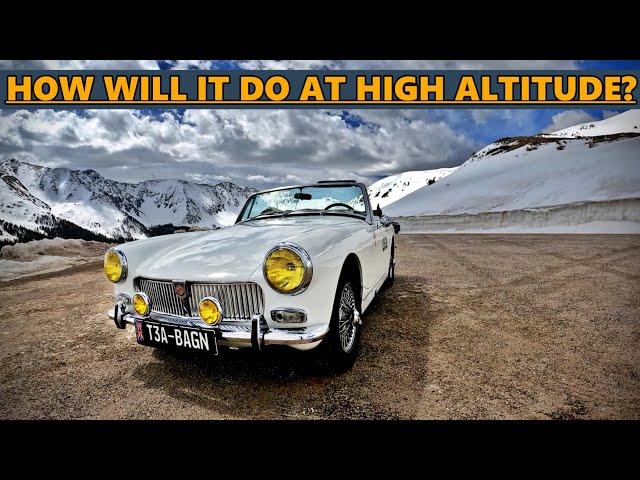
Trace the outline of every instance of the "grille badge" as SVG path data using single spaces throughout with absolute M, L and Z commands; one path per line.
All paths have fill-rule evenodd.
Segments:
M 172 281 L 174 292 L 179 298 L 183 299 L 187 297 L 188 297 L 187 285 L 185 281 L 181 281 L 176 280 Z

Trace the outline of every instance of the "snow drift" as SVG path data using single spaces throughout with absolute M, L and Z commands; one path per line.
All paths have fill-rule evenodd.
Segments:
M 80 239 L 68 239 L 54 238 L 3 246 L 0 250 L 0 259 L 13 260 L 24 262 L 31 261 L 41 256 L 46 255 L 64 257 L 102 257 L 110 245 L 99 242 L 79 240 Z
M 53 238 L 3 246 L 0 250 L 0 281 L 10 280 L 43 273 L 47 273 L 90 262 L 101 261 L 104 254 L 110 245 L 105 243 L 72 239 Z
M 416 219 L 399 219 L 406 226 L 420 224 L 423 230 L 432 228 L 443 229 L 443 222 L 451 221 L 457 228 L 480 229 L 493 227 L 495 219 L 502 218 L 499 229 L 511 225 L 531 226 L 528 221 L 540 229 L 554 218 L 558 228 L 583 223 L 584 203 L 597 202 L 590 210 L 600 210 L 596 217 L 606 217 L 608 222 L 627 221 L 615 216 L 621 212 L 614 201 L 640 199 L 640 133 L 637 128 L 640 124 L 640 111 L 634 110 L 602 121 L 572 127 L 553 134 L 502 139 L 480 150 L 450 175 L 432 185 L 421 188 L 387 206 L 384 213 L 396 217 L 420 217 L 420 222 Z M 632 201 L 628 204 L 633 210 L 638 208 L 637 202 Z M 637 215 L 632 215 L 630 222 L 637 222 Z M 536 215 L 529 209 L 540 209 Z M 542 211 L 553 212 L 541 215 Z
M 403 233 L 576 233 L 640 233 L 640 199 L 625 199 L 599 202 L 585 202 L 551 207 L 533 208 L 499 212 L 485 212 L 473 214 L 412 216 L 399 218 Z
M 640 110 L 630 110 L 601 121 L 587 122 L 570 127 L 548 134 L 544 134 L 541 136 L 560 137 L 567 138 L 588 137 L 617 134 L 622 133 L 640 133 Z

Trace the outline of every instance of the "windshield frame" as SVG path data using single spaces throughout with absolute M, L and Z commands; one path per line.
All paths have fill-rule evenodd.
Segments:
M 347 216 L 351 218 L 358 218 L 369 224 L 373 223 L 372 209 L 366 186 L 362 183 L 350 182 L 322 182 L 322 183 L 288 186 L 265 190 L 257 192 L 248 197 L 236 220 L 235 224 L 251 221 L 258 219 L 279 218 L 290 216 L 309 216 L 316 215 L 339 216 Z M 360 187 L 362 192 L 365 206 L 365 215 L 363 216 L 347 212 L 337 211 L 328 211 L 304 212 L 298 213 L 294 212 L 281 214 L 275 214 L 271 217 L 253 218 L 242 220 L 244 213 L 255 197 L 263 194 L 277 191 L 298 189 L 311 188 L 325 188 L 348 187 L 355 187 Z

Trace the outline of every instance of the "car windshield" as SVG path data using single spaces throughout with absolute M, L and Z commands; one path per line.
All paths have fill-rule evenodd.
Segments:
M 297 187 L 265 192 L 251 197 L 243 209 L 240 221 L 275 216 L 302 214 L 337 214 L 363 217 L 367 214 L 361 186 L 356 185 L 334 186 L 317 186 Z

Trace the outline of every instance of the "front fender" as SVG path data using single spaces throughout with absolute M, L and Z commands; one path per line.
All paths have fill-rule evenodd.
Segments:
M 313 270 L 313 277 L 307 289 L 298 295 L 288 295 L 279 293 L 272 289 L 264 277 L 261 266 L 252 273 L 251 281 L 258 283 L 263 289 L 265 301 L 265 317 L 270 327 L 283 327 L 271 319 L 271 310 L 284 307 L 302 308 L 307 314 L 307 325 L 329 325 L 334 301 L 341 272 L 347 258 L 351 254 L 355 254 L 359 261 L 361 269 L 361 278 L 364 278 L 365 270 L 370 267 L 363 262 L 360 252 L 366 248 L 368 237 L 364 228 L 360 231 L 355 232 L 312 256 Z M 301 247 L 308 251 L 303 242 Z

